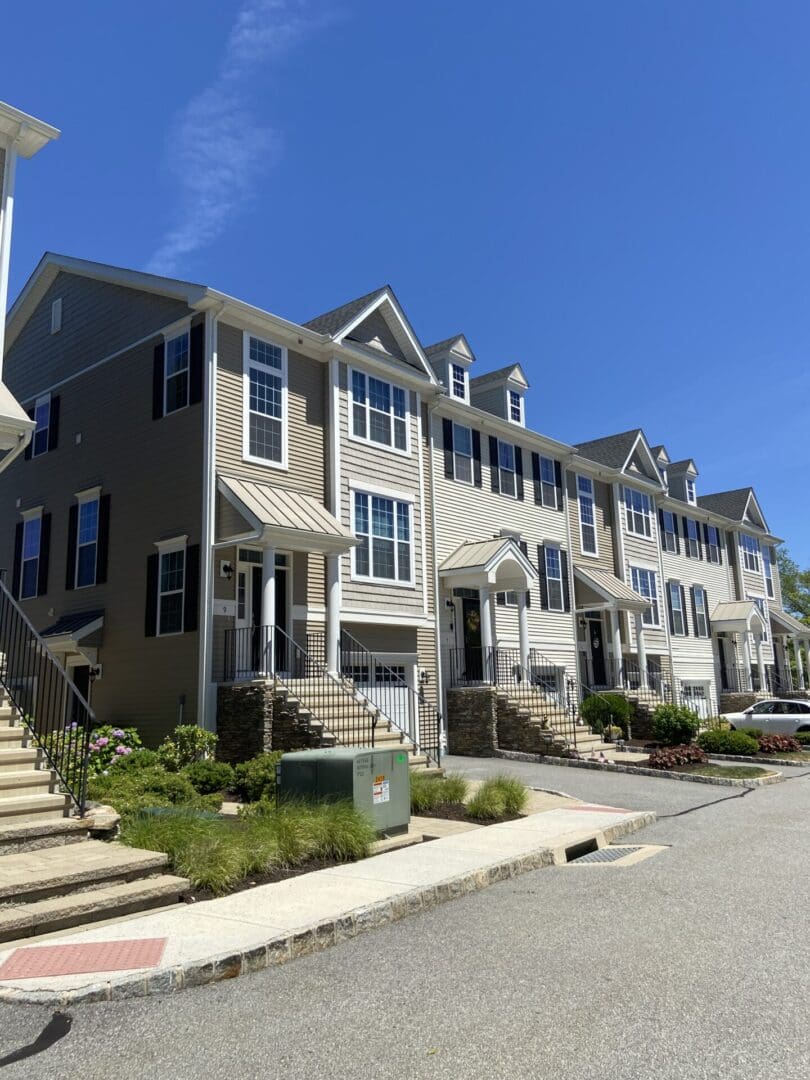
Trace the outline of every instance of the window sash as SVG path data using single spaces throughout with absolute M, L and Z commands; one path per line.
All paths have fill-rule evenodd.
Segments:
M 558 548 L 546 545 L 545 552 L 546 588 L 548 606 L 548 610 L 555 611 L 564 611 L 564 604 L 561 554 Z
M 657 583 L 655 571 L 636 567 L 631 567 L 631 578 L 634 591 L 651 602 L 652 608 L 642 614 L 642 621 L 645 626 L 660 626 L 660 618 L 658 602 Z
M 687 478 L 686 483 L 687 502 L 692 505 L 696 505 L 696 491 L 695 482 L 693 479 Z
M 37 516 L 24 520 L 23 527 L 22 560 L 20 575 L 20 599 L 35 598 L 38 594 L 39 565 L 41 544 L 41 517 Z
M 683 606 L 681 588 L 679 583 L 673 582 L 669 584 L 669 593 L 673 627 L 673 633 L 677 636 L 685 636 L 686 632 L 686 615 Z
M 675 514 L 669 511 L 663 511 L 663 527 L 664 549 L 671 553 L 677 553 L 677 530 Z
M 693 558 L 699 558 L 700 552 L 699 529 L 697 520 L 686 518 L 687 532 L 686 540 L 689 556 Z
M 647 537 L 651 537 L 652 533 L 651 518 L 651 502 L 648 495 L 631 488 L 625 488 L 625 501 L 627 528 L 630 533 Z
M 472 430 L 468 427 L 453 423 L 453 448 L 454 478 L 458 481 L 472 484 L 474 480 L 473 465 Z
M 762 562 L 764 573 L 767 594 L 770 599 L 775 597 L 772 567 L 769 549 L 764 549 L 762 557 Z
M 719 564 L 720 560 L 720 553 L 719 528 L 712 526 L 707 526 L 707 557 L 709 562 Z
M 189 403 L 190 335 L 187 331 L 166 341 L 165 346 L 164 379 L 164 414 L 168 414 L 186 407 Z
M 463 400 L 466 398 L 466 390 L 465 369 L 460 365 L 451 362 L 451 385 L 453 397 L 454 396 Z
M 709 631 L 707 605 L 705 588 L 696 585 L 693 589 L 694 608 L 696 621 L 695 630 L 696 636 L 705 638 L 709 638 Z
M 741 541 L 743 552 L 743 560 L 745 569 L 757 573 L 760 571 L 760 551 L 758 539 L 745 535 L 741 535 Z
M 408 452 L 408 406 L 407 393 L 403 388 L 353 369 L 351 376 L 352 414 L 352 433 L 355 437 L 402 452 Z
M 75 587 L 80 588 L 95 585 L 96 579 L 99 511 L 99 501 L 97 498 L 78 503 Z
M 540 456 L 540 471 L 541 503 L 544 507 L 556 510 L 558 506 L 555 463 L 551 458 Z
M 518 423 L 522 423 L 522 397 L 517 391 L 509 390 L 509 415 L 511 420 Z
M 244 418 L 245 426 L 245 439 L 244 452 L 246 457 L 264 463 L 285 466 L 286 408 L 286 384 L 285 353 L 283 347 L 272 342 L 247 334 L 244 362 L 245 384 Z
M 412 576 L 411 507 L 409 503 L 356 491 L 354 522 L 356 536 L 361 540 L 354 550 L 354 573 L 356 577 L 363 577 L 384 582 L 397 582 L 411 584 Z
M 183 632 L 183 619 L 185 576 L 185 548 L 160 552 L 158 584 L 158 635 L 162 637 Z
M 583 552 L 590 554 L 597 554 L 597 542 L 595 522 L 595 509 L 592 480 L 587 477 L 577 476 L 577 483 L 581 544 Z
M 32 440 L 31 457 L 37 457 L 47 452 L 50 438 L 50 425 L 51 399 L 50 394 L 45 397 L 37 399 L 34 409 L 34 418 L 36 426 Z
M 515 498 L 517 491 L 516 484 L 516 458 L 514 445 L 498 440 L 498 457 L 499 489 L 501 493 Z

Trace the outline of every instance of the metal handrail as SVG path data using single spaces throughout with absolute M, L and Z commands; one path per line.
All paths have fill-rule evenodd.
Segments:
M 426 700 L 422 686 L 418 691 L 406 683 L 403 677 L 345 630 L 341 630 L 339 654 L 340 673 L 345 680 L 356 683 L 359 675 L 361 691 L 380 711 L 389 724 L 413 743 L 415 753 L 423 753 L 428 760 L 439 767 L 441 758 L 441 717 L 438 709 Z M 404 725 L 396 718 L 401 715 L 403 697 L 407 721 Z
M 81 816 L 86 808 L 89 749 L 95 718 L 93 711 L 10 593 L 0 580 L 0 683 L 71 800 Z

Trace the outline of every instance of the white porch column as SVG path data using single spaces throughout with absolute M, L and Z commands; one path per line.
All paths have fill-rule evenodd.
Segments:
M 745 685 L 740 689 L 752 689 L 751 674 L 751 660 L 749 638 L 748 631 L 741 634 L 742 642 L 742 650 L 744 670 L 743 675 Z
M 646 656 L 646 650 L 644 638 L 643 620 L 642 613 L 636 612 L 634 616 L 638 659 L 641 689 L 648 690 L 648 678 Z
M 327 555 L 326 560 L 327 594 L 326 601 L 326 660 L 327 670 L 331 673 L 337 673 L 339 666 L 340 610 L 340 555 Z
M 262 553 L 262 583 L 261 606 L 261 623 L 260 636 L 262 655 L 260 662 L 260 668 L 265 675 L 272 675 L 275 671 L 275 651 L 273 647 L 275 633 L 276 613 L 275 547 L 265 547 Z
M 491 593 L 486 589 L 479 589 L 480 607 L 481 640 L 482 648 L 482 669 L 484 681 L 488 681 L 494 677 L 494 670 L 492 652 L 493 641 L 492 624 Z
M 609 613 L 612 641 L 613 658 L 617 684 L 621 675 L 621 664 L 622 654 L 621 639 L 620 620 L 619 611 L 610 608 Z
M 760 688 L 760 692 L 767 692 L 768 688 L 767 683 L 765 667 L 763 656 L 763 642 L 762 635 L 758 634 L 755 638 L 756 658 Z
M 520 663 L 523 670 L 528 672 L 530 657 L 529 632 L 528 619 L 527 596 L 526 592 L 520 591 L 518 594 L 518 617 L 519 639 Z
M 791 639 L 796 662 L 797 676 L 797 688 L 801 690 L 805 690 L 805 677 L 801 647 L 801 642 L 796 638 Z M 786 662 L 789 662 L 789 658 L 786 654 Z

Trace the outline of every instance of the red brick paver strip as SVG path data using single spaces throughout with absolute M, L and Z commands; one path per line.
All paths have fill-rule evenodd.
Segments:
M 0 968 L 0 979 L 12 980 L 157 967 L 160 962 L 168 939 L 164 938 L 114 941 L 82 944 L 27 947 L 16 949 Z

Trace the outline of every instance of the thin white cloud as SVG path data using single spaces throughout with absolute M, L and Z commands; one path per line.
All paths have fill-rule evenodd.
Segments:
M 252 200 L 259 177 L 277 162 L 281 152 L 281 131 L 258 120 L 251 107 L 251 85 L 257 70 L 286 55 L 301 39 L 331 21 L 331 15 L 313 9 L 307 0 L 247 0 L 241 6 L 229 34 L 217 77 L 178 113 L 169 132 L 168 166 L 178 185 L 178 208 L 176 224 L 170 229 L 147 264 L 148 272 L 167 275 L 178 274 L 186 258 L 221 235 L 231 219 Z

